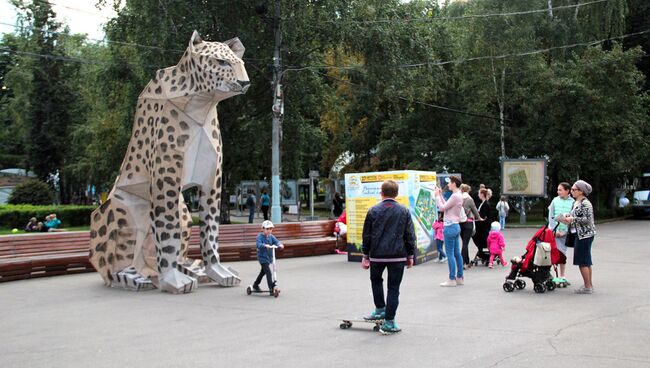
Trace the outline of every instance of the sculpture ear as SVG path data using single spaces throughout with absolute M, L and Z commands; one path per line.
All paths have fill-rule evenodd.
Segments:
M 239 38 L 236 37 L 231 39 L 224 42 L 235 54 L 237 56 L 241 59 L 242 58 L 245 51 L 245 48 L 241 42 Z
M 189 46 L 193 46 L 203 42 L 199 34 L 196 30 L 194 30 L 190 40 Z

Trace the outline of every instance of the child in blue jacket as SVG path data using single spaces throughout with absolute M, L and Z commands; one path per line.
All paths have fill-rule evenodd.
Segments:
M 270 295 L 274 296 L 274 290 L 276 286 L 271 272 L 270 265 L 273 261 L 272 246 L 276 246 L 280 249 L 284 249 L 284 246 L 272 233 L 274 226 L 272 222 L 266 219 L 262 224 L 262 232 L 256 237 L 257 259 L 261 266 L 260 272 L 252 286 L 252 289 L 257 292 L 261 291 L 259 285 L 261 282 L 263 277 L 266 276 Z

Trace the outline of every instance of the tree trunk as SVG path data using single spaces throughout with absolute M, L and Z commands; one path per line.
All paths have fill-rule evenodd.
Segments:
M 501 77 L 500 84 L 497 80 L 496 71 L 494 64 L 494 58 L 490 61 L 492 62 L 493 82 L 498 105 L 499 106 L 500 126 L 500 135 L 501 155 L 502 159 L 506 157 L 505 144 L 505 125 L 504 121 L 505 99 L 504 93 L 505 79 L 506 69 L 505 71 L 505 64 L 501 72 Z

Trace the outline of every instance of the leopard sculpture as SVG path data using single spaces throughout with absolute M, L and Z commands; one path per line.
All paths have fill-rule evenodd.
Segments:
M 224 286 L 237 286 L 240 282 L 237 272 L 220 264 L 218 250 L 222 164 L 222 143 L 216 107 L 221 100 L 246 92 L 250 83 L 242 59 L 244 47 L 237 38 L 222 43 L 203 41 L 195 30 L 184 54 L 177 65 L 158 70 L 153 78 L 139 95 L 131 138 L 117 178 L 107 200 L 91 214 L 90 249 L 89 259 L 107 285 L 132 290 L 141 290 L 154 288 L 173 293 L 187 293 L 195 290 L 199 281 L 212 281 Z M 202 261 L 192 262 L 186 258 L 192 221 L 181 191 L 195 186 L 199 192 L 200 246 Z

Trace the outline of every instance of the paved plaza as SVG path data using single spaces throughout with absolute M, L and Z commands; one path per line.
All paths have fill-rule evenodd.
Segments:
M 613 222 L 597 226 L 598 234 L 593 247 L 595 295 L 575 295 L 572 289 L 580 285 L 577 267 L 569 266 L 568 277 L 573 286 L 544 294 L 535 294 L 529 282 L 525 290 L 506 294 L 501 287 L 506 271 L 499 266 L 492 270 L 480 266 L 466 272 L 466 286 L 444 289 L 437 285 L 447 276 L 447 265 L 430 262 L 406 271 L 397 318 L 404 331 L 398 335 L 382 336 L 363 325 L 347 330 L 339 329 L 339 318 L 361 316 L 373 309 L 368 273 L 341 255 L 279 260 L 279 283 L 283 291 L 278 299 L 265 296 L 247 296 L 244 289 L 258 273 L 257 262 L 228 263 L 240 272 L 244 282 L 239 287 L 225 288 L 204 285 L 190 295 L 173 295 L 152 291 L 138 293 L 106 288 L 97 273 L 27 280 L 0 284 L 0 367 L 395 367 L 650 367 L 650 298 L 647 271 L 650 260 L 650 220 Z M 535 229 L 518 228 L 505 230 L 507 258 L 521 254 Z

